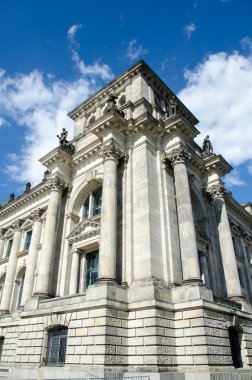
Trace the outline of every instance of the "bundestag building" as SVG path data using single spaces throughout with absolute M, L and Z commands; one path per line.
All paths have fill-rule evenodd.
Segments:
M 40 159 L 45 172 L 40 184 L 34 187 L 27 183 L 24 193 L 16 198 L 11 194 L 9 201 L 0 208 L 0 380 L 136 379 L 163 380 L 252 380 L 252 203 L 239 204 L 225 186 L 223 177 L 233 169 L 222 155 L 214 150 L 209 136 L 202 136 L 201 147 L 194 140 L 199 133 L 196 127 L 198 120 L 151 69 L 141 60 L 73 110 L 68 115 L 74 122 L 74 138 L 69 142 L 64 128 L 55 139 L 55 148 Z

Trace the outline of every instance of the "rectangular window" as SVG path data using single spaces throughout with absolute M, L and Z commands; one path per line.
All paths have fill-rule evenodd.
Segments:
M 63 365 L 65 362 L 66 351 L 67 343 L 67 330 L 69 330 L 65 327 L 61 327 L 63 328 L 57 328 L 50 330 L 49 329 L 48 336 L 47 355 L 46 364 L 59 364 Z
M 32 231 L 28 231 L 26 234 L 24 248 L 24 250 L 28 250 L 30 246 L 32 234 Z
M 13 242 L 13 239 L 9 240 L 8 240 L 6 252 L 6 258 L 9 258 Z
M 95 283 L 98 277 L 98 265 L 99 257 L 99 253 L 98 251 L 96 252 L 88 253 L 86 256 L 86 288 L 90 285 Z

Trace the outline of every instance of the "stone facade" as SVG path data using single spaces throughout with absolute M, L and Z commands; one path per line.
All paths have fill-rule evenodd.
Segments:
M 222 179 L 232 168 L 221 155 L 203 151 L 193 140 L 200 133 L 196 128 L 197 120 L 142 60 L 68 114 L 75 122 L 74 138 L 71 143 L 76 148 L 57 147 L 39 160 L 48 169 L 41 183 L 0 208 L 0 356 L 0 378 L 12 380 L 77 379 L 117 375 L 121 377 L 147 376 L 152 379 L 182 380 L 219 379 L 252 379 L 252 204 L 239 205 L 225 187 Z

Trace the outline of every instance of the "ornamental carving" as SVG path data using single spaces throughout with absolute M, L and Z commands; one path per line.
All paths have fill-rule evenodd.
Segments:
M 67 184 L 66 185 L 65 181 L 58 177 L 58 175 L 57 175 L 52 178 L 50 178 L 49 182 L 49 186 L 50 190 L 56 190 L 61 191 L 66 188 Z
M 122 158 L 123 158 L 126 153 L 126 152 L 123 151 L 118 147 L 111 141 L 109 144 L 103 146 L 100 153 L 102 156 L 104 161 L 112 158 L 118 160 Z
M 40 209 L 38 209 L 36 210 L 31 213 L 31 217 L 34 222 L 37 221 L 42 222 L 41 216 L 42 212 L 42 210 Z
M 21 224 L 21 220 L 19 219 L 17 220 L 12 223 L 12 227 L 14 231 L 21 231 L 21 227 L 20 229 Z
M 225 198 L 225 196 L 229 194 L 229 190 L 228 192 L 223 185 L 219 183 L 220 184 L 213 185 L 207 189 L 207 193 L 213 201 L 214 200 L 218 198 Z
M 167 161 L 170 162 L 171 162 L 172 166 L 176 165 L 177 164 L 186 164 L 191 158 L 191 156 L 185 148 L 181 147 L 176 149 L 175 149 L 169 154 L 165 156 Z
M 3 228 L 0 228 L 0 239 L 3 240 L 4 238 L 4 232 Z

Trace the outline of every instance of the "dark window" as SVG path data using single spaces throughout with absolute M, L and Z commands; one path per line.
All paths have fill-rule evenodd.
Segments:
M 24 249 L 24 250 L 28 250 L 30 246 L 32 234 L 32 231 L 28 231 L 26 234 Z
M 2 355 L 4 343 L 5 338 L 4 337 L 0 337 L 0 362 L 2 358 Z
M 6 253 L 6 257 L 7 259 L 10 255 L 11 250 L 13 242 L 13 239 L 9 240 L 8 241 Z
M 47 351 L 46 364 L 56 364 L 63 365 L 65 362 L 66 351 L 67 341 L 67 331 L 68 331 L 67 327 L 58 327 L 48 331 L 48 338 Z
M 96 281 L 98 277 L 98 267 L 99 255 L 98 250 L 97 252 L 93 252 L 86 255 L 86 288 L 90 285 L 96 282 Z
M 19 284 L 18 295 L 17 306 L 18 308 L 21 304 L 22 297 L 23 291 L 24 282 L 25 274 L 24 274 L 21 279 Z
M 242 269 L 238 268 L 238 273 L 241 287 L 244 288 L 245 286 L 243 276 Z
M 242 359 L 241 354 L 241 347 L 240 342 L 241 334 L 237 328 L 235 327 L 231 327 L 228 329 L 229 335 L 230 345 L 233 363 L 233 364 L 235 368 L 239 368 L 243 367 Z
M 98 215 L 101 213 L 102 193 L 102 187 L 100 187 L 91 193 L 90 193 L 88 197 L 83 204 L 83 218 L 85 219 L 90 218 L 94 216 Z

